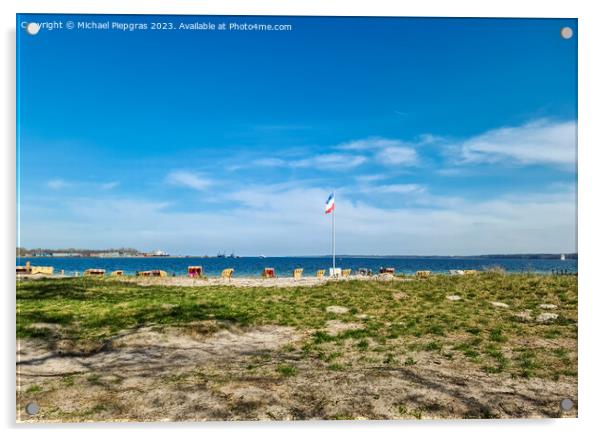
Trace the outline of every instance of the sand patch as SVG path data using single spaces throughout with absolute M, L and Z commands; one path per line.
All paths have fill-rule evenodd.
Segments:
M 545 312 L 547 313 L 542 313 L 537 316 L 536 321 L 540 323 L 548 323 L 552 322 L 558 318 L 558 314 L 553 313 L 549 313 Z
M 334 306 L 330 306 L 326 307 L 326 311 L 331 313 L 338 314 L 344 314 L 348 312 L 349 310 L 348 308 L 340 306 L 332 305 Z
M 525 311 L 518 312 L 514 314 L 514 317 L 519 321 L 523 322 L 527 322 L 532 320 L 532 316 L 529 310 L 525 310 Z
M 491 305 L 498 308 L 509 308 L 509 305 L 505 303 L 501 302 L 490 302 Z
M 445 298 L 451 301 L 457 301 L 461 300 L 461 297 L 457 295 L 449 295 Z
M 362 329 L 364 326 L 360 323 L 348 323 L 342 322 L 338 320 L 329 320 L 326 324 L 325 332 L 330 335 L 334 336 L 346 331 Z
M 118 372 L 122 374 L 152 372 L 157 375 L 175 368 L 183 368 L 209 362 L 217 362 L 247 355 L 259 355 L 276 350 L 300 337 L 293 328 L 274 326 L 264 326 L 248 330 L 223 329 L 213 334 L 203 337 L 181 328 L 169 328 L 158 330 L 151 328 L 142 328 L 134 331 L 121 333 L 105 343 L 99 351 L 87 353 L 76 351 L 58 350 L 46 342 L 39 340 L 22 340 L 18 342 L 17 359 L 18 372 L 23 375 L 38 376 L 60 375 L 87 372 L 97 372 L 103 374 Z

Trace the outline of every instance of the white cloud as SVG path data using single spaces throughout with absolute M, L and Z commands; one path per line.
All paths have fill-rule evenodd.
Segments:
M 397 146 L 395 147 L 386 147 L 379 151 L 376 155 L 377 160 L 381 163 L 388 166 L 415 166 L 418 162 L 418 157 L 416 152 L 413 148 Z
M 279 158 L 263 158 L 254 161 L 254 164 L 259 166 L 278 167 L 303 168 L 310 168 L 336 170 L 344 170 L 354 168 L 359 166 L 366 162 L 367 158 L 360 155 L 356 155 L 336 153 L 330 153 L 312 156 L 308 158 L 298 159 L 292 159 L 286 160 Z
M 211 184 L 212 186 L 212 181 L 198 174 L 187 171 L 173 171 L 167 175 L 166 180 L 169 183 L 173 185 L 185 187 L 200 191 L 207 189 Z
M 419 161 L 416 147 L 434 141 L 435 137 L 431 135 L 425 135 L 420 137 L 419 141 L 412 143 L 398 140 L 379 137 L 374 137 L 352 141 L 340 144 L 335 148 L 342 150 L 367 151 L 372 153 L 375 160 L 381 164 L 389 166 L 413 166 L 417 165 Z
M 292 167 L 314 167 L 322 169 L 348 169 L 356 167 L 366 162 L 366 157 L 359 155 L 353 155 L 334 153 L 329 154 L 324 154 L 305 159 L 290 162 Z
M 110 190 L 117 187 L 119 184 L 119 182 L 115 181 L 111 181 L 113 182 L 109 182 L 101 184 L 100 185 L 100 189 L 103 190 Z
M 499 162 L 504 160 L 520 164 L 546 164 L 569 168 L 574 166 L 576 158 L 576 141 L 577 127 L 575 121 L 553 122 L 545 119 L 535 121 L 516 127 L 506 127 L 490 130 L 451 147 L 460 155 L 457 160 L 463 163 Z
M 395 147 L 406 146 L 407 143 L 394 139 L 390 139 L 379 137 L 370 137 L 372 138 L 361 139 L 343 143 L 337 146 L 338 149 L 343 150 L 369 150 L 380 149 L 388 147 Z
M 171 209 L 168 203 L 132 198 L 80 198 L 65 202 L 49 202 L 43 206 L 55 209 L 66 216 L 45 215 L 40 221 L 27 204 L 23 205 L 20 233 L 23 246 L 85 246 L 89 247 L 132 246 L 144 250 L 160 248 L 172 253 L 195 254 L 213 254 L 220 250 L 234 250 L 237 254 L 296 255 L 327 254 L 330 250 L 330 219 L 322 211 L 329 190 L 288 186 L 254 186 L 226 194 L 233 203 L 226 208 L 185 212 Z M 574 187 L 555 187 L 526 195 L 503 196 L 480 202 L 461 199 L 446 203 L 388 208 L 353 201 L 342 191 L 337 191 L 337 249 L 339 253 L 356 254 L 402 254 L 435 255 L 496 253 L 569 252 L 576 249 L 576 208 Z M 409 183 L 407 187 L 389 188 L 393 191 L 421 190 Z
M 426 188 L 424 186 L 417 184 L 392 184 L 390 185 L 380 185 L 368 188 L 369 190 L 376 193 L 395 194 L 418 194 L 426 192 Z
M 48 181 L 46 185 L 51 189 L 56 190 L 58 190 L 69 187 L 71 184 L 62 179 L 54 179 L 49 181 Z
M 360 175 L 355 177 L 356 181 L 363 184 L 365 183 L 369 183 L 374 182 L 385 179 L 389 177 L 385 174 L 368 174 L 366 175 Z

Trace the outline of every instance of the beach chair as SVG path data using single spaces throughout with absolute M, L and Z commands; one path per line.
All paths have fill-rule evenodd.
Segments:
M 276 277 L 275 270 L 274 268 L 264 268 L 263 272 L 262 273 L 262 277 L 267 278 L 274 278 Z
M 29 261 L 28 260 L 25 264 L 25 266 L 16 266 L 16 272 L 18 275 L 21 274 L 31 274 L 31 266 Z
M 101 277 L 105 275 L 105 269 L 88 269 L 84 271 L 84 276 L 96 276 Z
M 391 267 L 381 267 L 379 271 L 379 273 L 384 274 L 395 274 L 395 269 Z
M 165 277 L 167 276 L 167 272 L 162 270 L 150 270 L 148 271 L 141 271 L 136 273 L 136 276 L 151 277 Z
M 232 275 L 233 275 L 234 269 L 232 268 L 225 268 L 221 273 L 221 277 L 227 279 L 231 279 Z
M 425 270 L 421 270 L 423 271 L 417 271 L 415 275 L 417 279 L 424 279 L 428 278 L 431 274 L 431 271 Z
M 187 272 L 188 270 L 188 276 L 192 278 L 197 278 L 203 276 L 203 268 L 200 266 L 188 266 Z
M 318 271 L 317 269 L 316 276 L 318 278 L 323 278 L 325 274 L 325 269 L 319 269 Z
M 351 273 L 351 269 L 343 269 L 342 272 L 342 277 L 349 277 Z
M 124 275 L 124 271 L 122 270 L 116 270 L 112 272 L 111 271 L 110 276 L 122 276 Z
M 372 276 L 373 274 L 372 270 L 367 268 L 361 268 L 357 270 L 357 274 L 361 276 Z
M 293 278 L 298 279 L 302 277 L 303 273 L 303 268 L 296 268 L 298 269 L 294 269 L 293 274 Z

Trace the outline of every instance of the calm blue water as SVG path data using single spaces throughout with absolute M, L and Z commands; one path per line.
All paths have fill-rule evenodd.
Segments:
M 203 267 L 207 276 L 219 276 L 223 268 L 235 268 L 235 276 L 260 276 L 264 267 L 275 267 L 277 276 L 291 276 L 294 268 L 304 268 L 305 275 L 314 275 L 318 269 L 328 269 L 332 263 L 331 258 L 276 257 L 272 258 L 245 257 L 239 258 L 53 258 L 39 258 L 17 258 L 17 265 L 24 265 L 26 261 L 30 261 L 32 265 L 53 266 L 56 274 L 63 270 L 69 275 L 91 268 L 100 268 L 108 271 L 124 270 L 126 274 L 134 274 L 138 271 L 158 269 L 177 275 L 186 275 L 188 266 L 199 265 Z M 360 268 L 368 268 L 377 273 L 380 267 L 394 267 L 397 273 L 413 273 L 418 270 L 430 270 L 434 272 L 447 272 L 451 269 L 474 269 L 481 270 L 488 267 L 502 267 L 508 272 L 527 272 L 550 273 L 556 270 L 562 270 L 573 273 L 577 271 L 577 260 L 552 260 L 500 259 L 408 258 L 337 258 L 337 267 L 349 268 L 354 271 Z

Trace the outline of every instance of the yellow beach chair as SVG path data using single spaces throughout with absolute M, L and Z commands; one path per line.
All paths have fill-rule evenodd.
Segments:
M 124 271 L 122 270 L 116 270 L 112 272 L 111 271 L 110 276 L 122 276 L 124 275 Z
M 149 270 L 147 271 L 142 271 L 136 272 L 136 276 L 147 277 L 165 277 L 167 276 L 167 272 L 162 270 Z
M 303 268 L 296 268 L 298 269 L 294 269 L 293 274 L 293 278 L 298 279 L 302 277 L 303 273 Z
M 317 278 L 323 278 L 325 274 L 325 269 L 319 269 L 321 270 L 317 270 L 316 275 Z
M 88 269 L 84 271 L 84 276 L 99 276 L 101 277 L 105 275 L 105 269 Z
M 349 277 L 351 273 L 351 269 L 343 269 L 342 272 L 342 277 Z
M 223 270 L 221 274 L 221 277 L 227 279 L 231 279 L 233 274 L 234 270 L 233 268 L 227 268 Z
M 428 278 L 431 274 L 431 271 L 425 270 L 421 271 L 417 271 L 416 273 L 416 277 L 419 279 L 424 279 Z
M 31 269 L 31 274 L 36 275 L 52 275 L 54 270 L 55 269 L 51 266 L 32 266 Z

